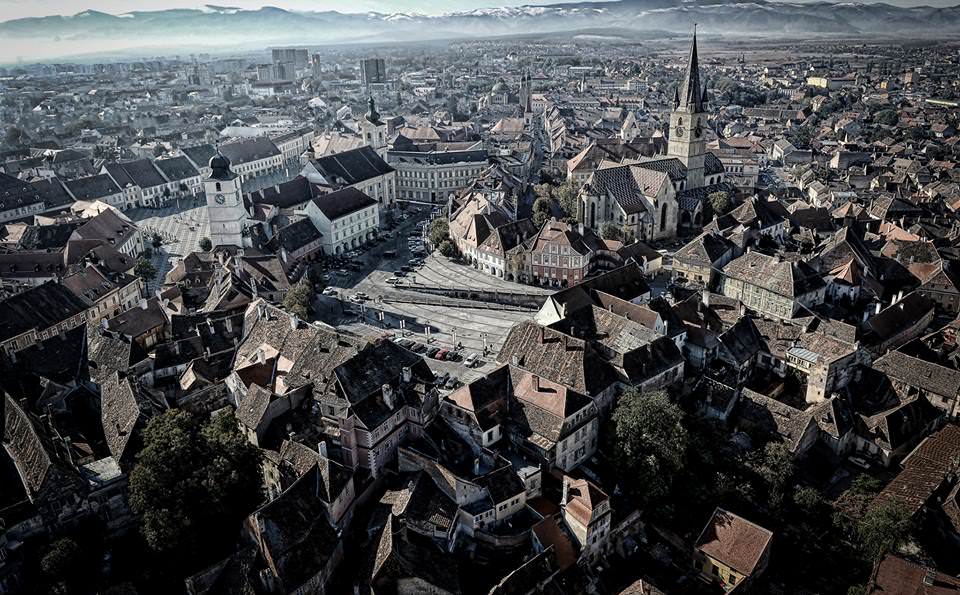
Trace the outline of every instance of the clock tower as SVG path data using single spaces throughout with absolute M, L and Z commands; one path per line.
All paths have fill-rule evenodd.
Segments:
M 706 86 L 701 87 L 697 50 L 696 30 L 694 32 L 693 41 L 684 78 L 675 92 L 674 101 L 674 108 L 670 115 L 668 155 L 680 159 L 687 168 L 687 174 L 685 188 L 696 188 L 704 186 L 704 169 L 706 149 L 705 131 L 708 120 Z
M 210 229 L 210 238 L 213 246 L 230 246 L 243 247 L 250 243 L 243 233 L 248 214 L 244 206 L 240 177 L 230 170 L 230 160 L 218 151 L 209 161 L 211 173 L 204 181 Z

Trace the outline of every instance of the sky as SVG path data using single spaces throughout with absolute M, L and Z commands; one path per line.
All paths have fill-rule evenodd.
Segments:
M 116 14 L 139 10 L 157 10 L 169 8 L 196 8 L 206 4 L 252 9 L 270 5 L 292 10 L 337 10 L 343 12 L 359 12 L 374 11 L 387 13 L 400 12 L 417 12 L 427 14 L 440 14 L 445 12 L 469 10 L 475 8 L 530 4 L 563 3 L 577 0 L 0 0 L 0 22 L 18 18 L 63 14 L 70 15 L 90 9 Z M 902 6 L 924 5 L 939 6 L 950 6 L 958 4 L 960 0 L 885 0 L 891 4 Z M 882 0 L 857 0 L 868 3 Z
M 206 4 L 252 9 L 267 5 L 293 10 L 359 12 L 375 11 L 387 13 L 402 12 L 417 12 L 427 14 L 440 14 L 446 12 L 468 10 L 476 8 L 528 4 L 569 2 L 574 0 L 547 0 L 541 3 L 534 0 L 335 0 L 331 1 L 315 0 L 0 0 L 0 22 L 17 18 L 63 14 L 70 15 L 89 9 L 115 14 L 139 10 L 157 10 L 171 8 L 196 8 Z

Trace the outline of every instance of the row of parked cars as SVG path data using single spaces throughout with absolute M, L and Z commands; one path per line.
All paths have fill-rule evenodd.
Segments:
M 394 337 L 393 341 L 402 347 L 416 353 L 422 354 L 426 357 L 440 361 L 447 361 L 458 362 L 462 360 L 465 366 L 470 367 L 474 367 L 480 363 L 478 353 L 471 353 L 464 358 L 458 350 L 441 348 L 434 346 L 432 347 L 411 339 L 398 337 Z

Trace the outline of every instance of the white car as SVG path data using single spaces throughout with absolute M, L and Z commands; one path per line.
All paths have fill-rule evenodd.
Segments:
M 477 363 L 479 359 L 479 355 L 476 353 L 471 353 L 465 358 L 464 363 L 465 366 L 470 368 L 474 367 Z
M 402 280 L 400 278 L 396 277 L 391 277 L 387 279 L 386 278 L 386 283 L 389 284 L 394 285 L 398 285 L 402 284 Z
M 336 288 L 332 287 L 326 287 L 322 292 L 323 295 L 330 296 L 334 296 L 338 295 Z

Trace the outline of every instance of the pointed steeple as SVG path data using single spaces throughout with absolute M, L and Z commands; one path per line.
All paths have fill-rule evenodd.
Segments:
M 679 108 L 689 112 L 696 113 L 704 111 L 703 100 L 703 90 L 700 83 L 700 76 L 698 60 L 696 30 L 695 24 L 692 45 L 684 78 L 681 83 L 679 89 Z

